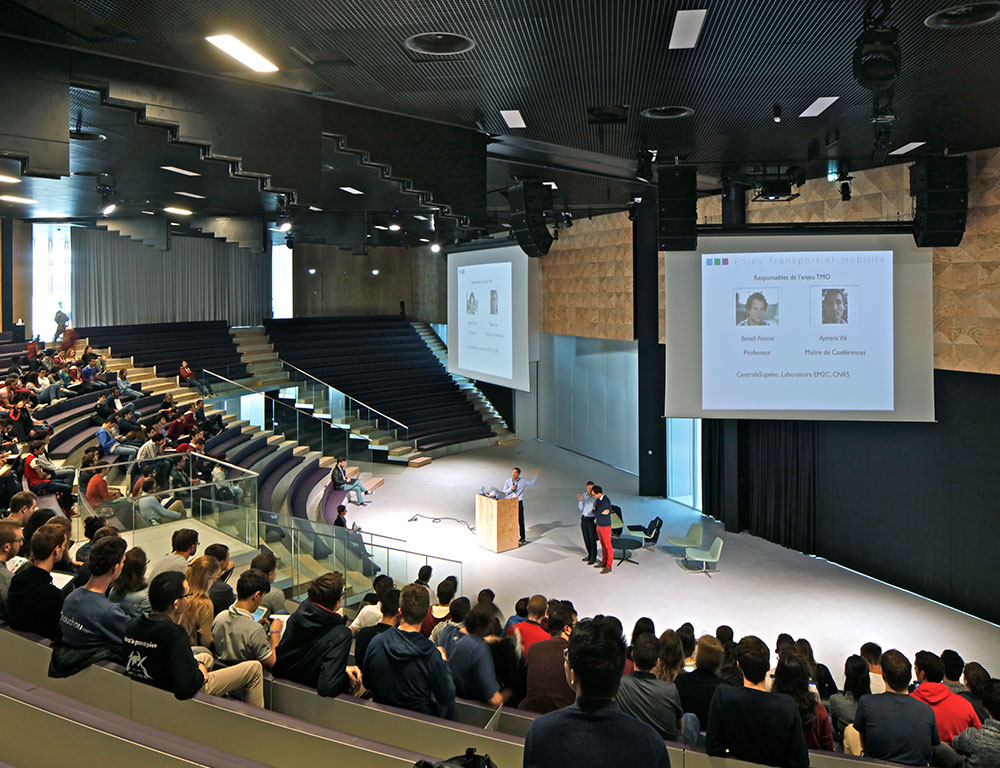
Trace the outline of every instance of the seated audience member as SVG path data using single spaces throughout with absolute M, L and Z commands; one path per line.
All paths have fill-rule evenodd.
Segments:
M 716 631 L 716 637 L 724 647 L 729 643 L 734 643 L 734 633 L 732 628 L 727 625 L 720 625 Z
M 15 521 L 1 520 L 0 525 L 0 618 L 6 616 L 7 611 L 6 604 L 9 587 L 15 572 L 8 567 L 10 560 L 15 557 L 20 550 L 23 542 L 22 526 Z
M 852 724 L 855 719 L 857 704 L 861 696 L 870 694 L 870 681 L 867 662 L 859 655 L 852 655 L 846 660 L 844 673 L 845 677 L 844 692 L 832 695 L 829 700 L 831 721 L 834 741 L 838 743 L 843 743 L 845 726 Z
M 580 621 L 570 635 L 566 665 L 568 679 L 578 697 L 573 705 L 541 716 L 533 721 L 526 732 L 523 768 L 551 768 L 555 766 L 585 766 L 626 765 L 647 768 L 669 768 L 669 759 L 663 739 L 651 726 L 624 713 L 615 701 L 624 667 L 626 649 L 624 639 L 614 624 L 601 619 Z
M 332 526 L 338 527 L 347 528 L 346 514 L 347 512 L 345 505 L 338 505 L 336 510 L 337 516 Z
M 360 668 L 348 665 L 352 635 L 343 617 L 338 613 L 345 585 L 344 575 L 335 571 L 313 579 L 308 590 L 308 599 L 304 601 L 286 622 L 283 635 L 276 649 L 276 660 L 273 671 L 276 676 L 314 687 L 321 696 L 335 696 L 356 691 L 360 680 Z
M 220 563 L 220 573 L 218 577 L 212 584 L 209 590 L 209 596 L 213 605 L 214 614 L 218 615 L 230 607 L 237 599 L 236 594 L 228 582 L 235 567 L 235 563 L 231 560 L 229 547 L 220 543 L 214 543 L 205 548 L 204 554 L 215 558 Z
M 204 376 L 198 377 L 190 366 L 186 360 L 181 362 L 179 373 L 181 386 L 196 387 L 202 395 L 215 395 L 211 385 Z
M 63 557 L 69 545 L 65 531 L 61 526 L 48 524 L 38 528 L 31 537 L 31 562 L 13 576 L 7 595 L 8 621 L 12 629 L 38 634 L 53 640 L 60 639 L 60 617 L 64 596 L 61 590 L 52 583 L 51 573 L 54 567 Z
M 632 647 L 640 635 L 648 633 L 655 635 L 655 625 L 652 619 L 644 616 L 639 618 L 634 624 L 629 643 L 627 647 L 627 661 L 632 659 Z M 631 674 L 626 664 L 626 675 Z
M 362 628 L 357 634 L 355 645 L 355 661 L 363 675 L 365 667 L 364 662 L 366 651 L 373 638 L 391 628 L 399 626 L 399 608 L 400 590 L 393 588 L 383 593 L 380 602 L 382 615 L 380 621 L 374 625 Z
M 726 685 L 717 686 L 711 701 L 706 731 L 706 751 L 713 756 L 726 756 L 746 761 L 784 768 L 806 768 L 809 764 L 809 758 L 797 705 L 789 696 L 768 693 L 765 688 L 765 680 L 768 674 L 770 653 L 765 643 L 756 636 L 746 636 L 737 644 L 737 663 L 744 677 L 743 688 Z
M 942 683 L 944 668 L 941 658 L 929 651 L 921 651 L 916 654 L 914 666 L 915 674 L 918 685 L 911 696 L 927 704 L 933 709 L 939 737 L 943 743 L 950 744 L 954 736 L 968 727 L 980 728 L 981 723 L 970 702 L 966 699 L 953 693 Z
M 242 505 L 244 490 L 237 480 L 228 480 L 226 467 L 220 463 L 213 465 L 211 472 L 211 482 L 216 485 L 215 492 L 216 499 L 229 503 L 238 507 Z M 215 457 L 221 462 L 227 461 L 227 456 L 224 452 Z M 346 520 L 342 526 L 346 527 Z
M 135 679 L 173 692 L 177 699 L 189 699 L 202 689 L 206 694 L 222 696 L 231 692 L 238 692 L 243 700 L 254 706 L 263 707 L 263 670 L 259 661 L 247 661 L 217 670 L 210 670 L 213 661 L 210 654 L 193 654 L 185 630 L 176 623 L 186 607 L 189 590 L 184 574 L 170 570 L 156 576 L 149 586 L 150 612 L 131 620 L 126 627 L 122 651 L 126 664 L 125 674 Z
M 250 564 L 251 568 L 264 572 L 273 585 L 277 575 L 277 560 L 271 552 L 262 552 L 254 557 Z M 261 605 L 267 609 L 270 614 L 288 614 L 283 590 L 273 588 L 265 595 Z
M 72 508 L 76 498 L 72 491 L 73 478 L 68 481 L 58 479 L 58 475 L 50 474 L 54 465 L 44 458 L 42 445 L 41 441 L 33 441 L 24 456 L 23 473 L 29 489 L 35 495 L 55 494 L 61 509 L 68 513 Z M 72 468 L 69 472 L 75 476 L 75 472 Z
M 543 714 L 569 706 L 576 700 L 576 694 L 567 681 L 564 666 L 564 657 L 575 622 L 574 614 L 565 601 L 553 601 L 548 608 L 548 620 L 549 638 L 532 644 L 525 657 L 526 679 L 526 695 L 518 706 L 522 709 Z
M 78 561 L 82 562 L 86 562 L 88 558 L 94 542 L 94 537 L 97 531 L 104 526 L 104 519 L 95 515 L 87 516 L 83 521 L 83 532 L 87 541 L 77 549 L 75 556 Z
M 118 603 L 129 618 L 136 618 L 150 609 L 148 594 L 148 584 L 144 576 L 147 563 L 146 553 L 140 548 L 134 547 L 126 552 L 120 575 L 113 583 L 109 596 L 112 601 Z
M 683 670 L 685 660 L 682 643 L 675 630 L 668 629 L 661 634 L 658 641 L 659 653 L 658 660 L 652 671 L 658 679 L 673 683 Z
M 722 665 L 717 673 L 718 676 L 728 684 L 738 687 L 742 687 L 744 680 L 736 661 L 736 643 L 729 642 L 724 645 L 724 656 Z
M 450 670 L 438 650 L 421 631 L 421 624 L 429 609 L 428 592 L 422 585 L 410 584 L 402 590 L 400 598 L 400 619 L 398 627 L 391 628 L 373 638 L 366 653 L 364 674 L 363 678 L 365 687 L 372 692 L 374 702 L 440 717 L 455 718 L 455 688 Z
M 465 621 L 472 607 L 471 602 L 467 597 L 458 597 L 451 601 L 448 618 L 434 627 L 430 636 L 432 643 L 445 650 L 446 656 L 451 642 L 459 636 Z
M 430 588 L 430 582 L 433 572 L 432 566 L 424 564 L 426 565 L 420 567 L 417 578 L 414 583 L 422 586 L 426 588 L 431 602 L 435 599 L 434 591 Z
M 964 659 L 959 655 L 957 651 L 950 649 L 945 649 L 940 656 L 944 670 L 944 676 L 942 682 L 951 692 L 960 695 L 967 690 L 961 681 L 965 665 Z
M 503 627 L 503 632 L 505 636 L 511 636 L 510 629 L 513 626 L 527 620 L 527 608 L 530 598 L 526 596 L 518 599 L 515 604 L 515 611 L 506 621 Z
M 212 633 L 212 624 L 215 614 L 209 593 L 212 584 L 219 576 L 220 568 L 219 561 L 208 555 L 203 555 L 194 559 L 188 566 L 185 574 L 189 589 L 189 598 L 184 610 L 178 619 L 180 626 L 185 629 L 192 647 L 212 651 L 214 647 L 214 639 Z
M 216 413 L 210 416 L 206 416 L 204 400 L 199 398 L 195 403 L 194 415 L 197 426 L 211 436 L 215 435 L 222 431 L 223 427 L 222 414 Z
M 114 418 L 115 412 L 114 404 L 108 400 L 109 391 L 103 390 L 98 393 L 98 399 L 89 420 L 92 426 L 99 427 L 108 421 Z
M 886 684 L 881 672 L 880 661 L 882 654 L 881 646 L 873 642 L 867 642 L 861 646 L 860 653 L 861 657 L 865 660 L 869 668 L 870 687 L 872 695 L 886 692 Z
M 491 651 L 485 639 L 492 628 L 493 618 L 488 611 L 476 608 L 471 610 L 466 617 L 465 626 L 461 629 L 459 637 L 450 647 L 447 662 L 452 675 L 456 696 L 485 703 L 496 708 L 505 701 L 498 684 Z
M 963 680 L 967 690 L 960 694 L 970 702 L 983 723 L 990 716 L 983 703 L 983 698 L 986 683 L 991 679 L 988 671 L 978 662 L 968 662 L 964 667 Z
M 5 521 L 18 523 L 22 526 L 26 526 L 28 522 L 37 510 L 37 496 L 33 493 L 29 491 L 21 491 L 11 496 L 9 503 L 9 509 L 7 517 L 4 518 Z M 15 555 L 19 553 L 15 551 Z
M 120 491 L 116 489 L 109 489 L 106 479 L 106 475 L 111 468 L 107 465 L 100 465 L 90 479 L 86 486 L 85 496 L 88 503 L 95 512 L 100 510 L 109 511 L 115 513 L 119 508 L 124 512 L 131 512 L 131 502 L 123 499 Z
M 710 703 L 717 688 L 726 684 L 717 674 L 724 658 L 724 650 L 721 644 L 715 637 L 704 635 L 697 642 L 694 654 L 695 670 L 679 675 L 674 681 L 680 697 L 684 712 L 695 714 L 701 723 L 707 723 L 709 714 Z M 681 639 L 683 644 L 683 636 L 678 632 Z
M 421 624 L 421 632 L 424 636 L 429 638 L 436 624 L 446 621 L 449 615 L 451 601 L 455 598 L 457 590 L 457 579 L 449 576 L 444 579 L 438 584 L 436 592 L 438 602 L 430 608 Z
M 360 630 L 378 624 L 382 617 L 382 611 L 378 604 L 383 594 L 394 587 L 393 579 L 387 575 L 381 574 L 374 578 L 372 585 L 376 600 L 372 603 L 363 606 L 349 627 L 355 636 Z
M 170 535 L 170 553 L 155 562 L 145 577 L 151 581 L 165 571 L 178 571 L 182 573 L 187 573 L 187 566 L 188 562 L 198 550 L 198 531 L 191 528 L 179 528 Z
M 832 730 L 829 715 L 825 707 L 810 690 L 810 671 L 806 660 L 794 653 L 787 652 L 778 660 L 771 694 L 784 694 L 790 696 L 797 705 L 807 748 L 832 751 L 833 747 Z
M 1000 680 L 990 679 L 984 683 L 982 692 L 983 702 L 989 716 L 982 724 L 981 729 L 967 728 L 955 737 L 952 742 L 953 749 L 960 755 L 965 756 L 965 765 L 969 768 L 997 768 L 1000 764 Z
M 794 645 L 796 653 L 806 662 L 811 682 L 815 684 L 820 699 L 827 700 L 839 690 L 828 667 L 816 662 L 811 644 L 804 638 L 799 638 Z
M 155 495 L 158 490 L 157 482 L 154 478 L 150 477 L 144 480 L 142 484 L 142 494 L 137 502 L 139 514 L 150 523 L 158 524 L 164 520 L 175 520 L 184 518 L 184 503 L 179 499 L 171 501 L 168 506 L 164 506 L 159 497 Z
M 854 725 L 866 757 L 916 766 L 927 766 L 931 760 L 932 748 L 940 744 L 934 713 L 930 706 L 908 694 L 908 687 L 911 677 L 911 664 L 899 650 L 891 649 L 882 654 L 878 663 L 886 688 L 886 693 L 864 695 L 858 700 Z
M 84 587 L 91 577 L 91 573 L 87 561 L 94 545 L 100 540 L 107 537 L 120 538 L 122 533 L 115 527 L 108 525 L 101 525 L 90 535 L 90 540 L 78 549 L 74 557 L 75 561 L 80 563 L 72 584 L 74 589 Z M 103 522 L 99 517 L 98 522 Z
M 141 396 L 140 393 L 134 390 L 128 378 L 128 368 L 123 368 L 118 371 L 116 382 L 116 386 L 118 387 L 120 395 L 123 399 L 128 399 L 132 400 L 137 399 Z
M 516 638 L 523 647 L 525 654 L 534 643 L 549 639 L 550 634 L 542 625 L 548 605 L 546 598 L 541 595 L 533 595 L 529 600 L 527 606 L 527 615 L 526 619 L 507 629 L 506 634 L 510 637 Z
M 694 656 L 697 645 L 693 626 L 690 622 L 686 622 L 679 627 L 676 631 L 678 637 L 681 641 L 684 654 L 684 671 L 689 672 L 694 671 L 696 667 Z
M 63 645 L 72 648 L 81 649 L 102 646 L 112 647 L 117 651 L 121 645 L 129 618 L 121 607 L 107 598 L 106 593 L 121 571 L 127 546 L 123 538 L 107 536 L 95 542 L 87 560 L 90 577 L 85 586 L 70 593 L 63 602 L 60 621 Z
M 496 634 L 502 634 L 501 629 L 505 620 L 504 614 L 495 602 L 495 593 L 492 589 L 484 588 L 478 593 L 477 600 L 477 604 L 483 607 L 491 613 L 497 621 L 496 630 Z
M 677 689 L 674 683 L 658 679 L 652 671 L 659 659 L 659 643 L 654 633 L 642 633 L 633 640 L 632 652 L 635 669 L 632 674 L 622 677 L 616 700 L 624 712 L 653 727 L 664 740 L 695 744 L 701 726 L 694 715 L 689 715 L 685 718 Z
M 139 449 L 125 444 L 126 437 L 122 435 L 114 435 L 115 422 L 113 417 L 107 419 L 96 434 L 99 445 L 99 454 L 103 456 L 110 455 L 123 457 L 127 462 L 136 458 Z
M 280 622 L 272 622 L 267 630 L 254 618 L 254 613 L 260 606 L 264 596 L 271 589 L 267 574 L 250 568 L 239 576 L 235 602 L 216 616 L 212 624 L 212 633 L 215 643 L 216 654 L 220 661 L 230 664 L 248 660 L 257 660 L 268 670 L 273 668 L 276 658 L 275 650 L 281 637 Z

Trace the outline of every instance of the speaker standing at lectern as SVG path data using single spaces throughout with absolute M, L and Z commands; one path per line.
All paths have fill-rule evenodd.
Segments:
M 527 543 L 525 536 L 525 528 L 523 495 L 525 488 L 535 485 L 540 472 L 536 470 L 529 475 L 528 479 L 522 478 L 520 467 L 513 467 L 511 477 L 504 483 L 503 492 L 507 499 L 517 498 L 518 502 L 519 524 L 519 544 Z

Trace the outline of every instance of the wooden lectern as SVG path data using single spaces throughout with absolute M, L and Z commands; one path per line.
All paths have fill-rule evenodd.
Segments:
M 518 548 L 519 532 L 517 499 L 494 499 L 478 493 L 476 499 L 476 532 L 478 545 L 496 553 Z

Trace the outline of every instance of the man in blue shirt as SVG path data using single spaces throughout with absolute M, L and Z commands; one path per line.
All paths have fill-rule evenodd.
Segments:
M 112 582 L 120 576 L 127 544 L 125 540 L 116 536 L 107 536 L 96 541 L 86 562 L 91 575 L 85 586 L 74 591 L 64 600 L 60 618 L 63 645 L 73 648 L 91 648 L 101 646 L 119 647 L 123 641 L 129 617 L 118 604 L 112 602 L 105 595 Z
M 514 467 L 510 478 L 505 481 L 503 492 L 506 499 L 518 499 L 519 523 L 519 544 L 527 543 L 526 539 L 523 496 L 525 488 L 535 485 L 540 471 L 531 472 L 529 479 L 522 478 L 520 467 Z
M 489 635 L 494 618 L 484 609 L 477 606 L 471 610 L 465 619 L 465 627 L 461 630 L 457 640 L 447 648 L 448 658 L 448 665 L 451 670 L 457 696 L 486 703 L 493 707 L 497 707 L 504 702 L 498 686 L 491 649 L 484 638 Z
M 539 717 L 529 727 L 525 738 L 523 768 L 548 768 L 621 765 L 648 768 L 669 768 L 669 759 L 664 742 L 653 728 L 623 712 L 615 700 L 625 664 L 626 646 L 619 628 L 612 622 L 599 618 L 578 622 L 570 636 L 566 657 L 567 678 L 577 695 L 575 704 Z
M 120 455 L 127 461 L 134 460 L 138 452 L 138 448 L 122 444 L 126 437 L 120 435 L 116 437 L 111 433 L 114 426 L 114 417 L 107 419 L 101 428 L 97 430 L 96 436 L 99 443 L 99 451 L 101 455 Z

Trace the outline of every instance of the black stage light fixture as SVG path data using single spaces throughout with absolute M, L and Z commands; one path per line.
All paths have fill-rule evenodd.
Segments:
M 650 183 L 653 179 L 653 164 L 657 154 L 651 150 L 645 150 L 639 153 L 637 160 L 637 168 L 635 178 L 639 181 L 645 183 Z
M 758 202 L 788 202 L 800 196 L 799 193 L 793 193 L 791 189 L 792 185 L 791 181 L 780 179 L 763 180 L 755 191 L 753 201 Z
M 853 74 L 858 83 L 869 90 L 882 91 L 891 87 L 899 76 L 901 69 L 901 51 L 898 41 L 898 29 L 885 23 L 891 8 L 891 0 L 869 0 L 866 6 L 862 31 L 856 41 L 853 57 Z M 881 11 L 876 14 L 874 8 L 881 4 Z

